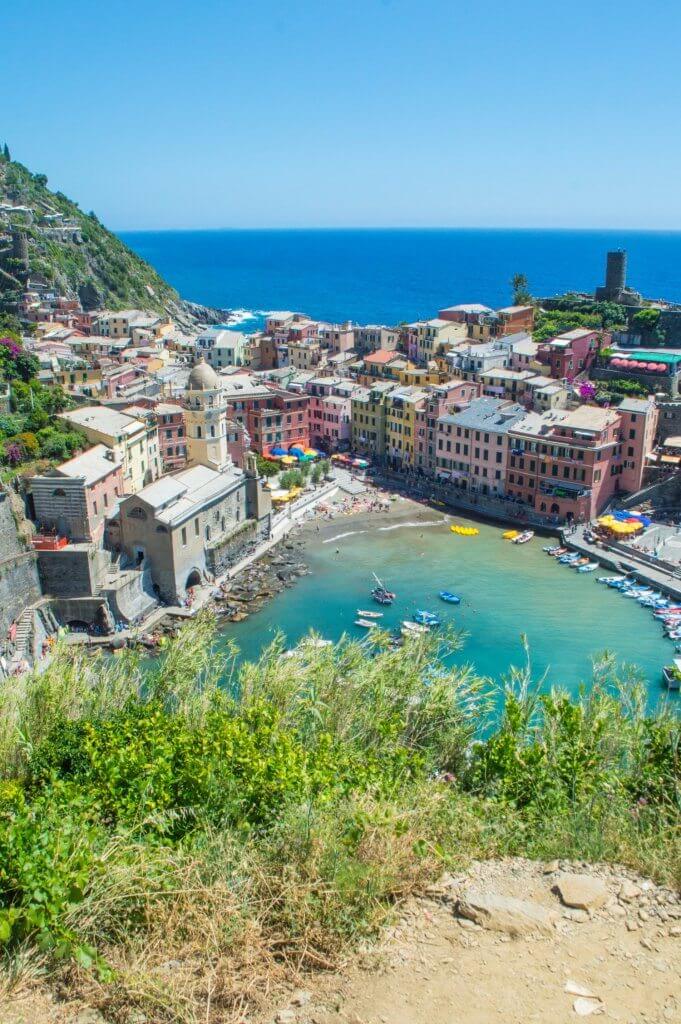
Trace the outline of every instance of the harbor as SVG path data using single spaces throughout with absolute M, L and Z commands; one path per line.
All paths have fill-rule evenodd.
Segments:
M 264 646 L 282 632 L 289 647 L 311 631 L 333 641 L 344 635 L 364 639 L 374 627 L 355 624 L 369 611 L 381 612 L 380 628 L 400 637 L 406 620 L 415 622 L 418 611 L 435 614 L 444 628 L 451 626 L 465 634 L 462 649 L 451 656 L 460 663 L 469 663 L 501 687 L 512 666 L 525 667 L 527 643 L 534 681 L 540 686 L 561 685 L 574 694 L 581 683 L 591 684 L 594 662 L 606 651 L 611 655 L 607 675 L 644 680 L 652 703 L 668 692 L 662 685 L 662 666 L 673 659 L 676 645 L 665 637 L 659 622 L 635 601 L 626 600 L 612 589 L 597 583 L 597 578 L 608 574 L 607 568 L 582 574 L 556 562 L 542 548 L 558 544 L 558 537 L 538 536 L 516 545 L 500 526 L 467 519 L 400 497 L 385 516 L 363 514 L 304 524 L 296 538 L 304 541 L 299 555 L 311 570 L 242 623 L 224 625 L 222 637 L 236 642 L 243 658 L 256 659 Z M 385 606 L 373 601 L 374 573 L 396 598 Z M 441 594 L 460 599 L 448 602 Z

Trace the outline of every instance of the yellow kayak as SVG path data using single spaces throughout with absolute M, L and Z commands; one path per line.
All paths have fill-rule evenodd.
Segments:
M 520 531 L 516 530 L 507 530 L 502 534 L 502 538 L 506 540 L 513 540 L 520 535 Z
M 473 527 L 469 527 L 458 525 L 451 525 L 450 530 L 454 533 L 461 536 L 475 536 L 479 534 L 479 529 Z

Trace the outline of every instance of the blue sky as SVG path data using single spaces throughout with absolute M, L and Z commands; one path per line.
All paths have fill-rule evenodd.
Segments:
M 81 0 L 30 0 L 2 9 L 4 103 L 0 107 L 0 141 L 6 138 L 14 155 L 117 229 L 321 226 L 527 226 L 681 228 L 681 135 L 677 132 L 681 95 L 678 55 L 681 42 L 681 4 L 670 2 L 635 3 L 475 0 L 141 0 L 95 4 Z

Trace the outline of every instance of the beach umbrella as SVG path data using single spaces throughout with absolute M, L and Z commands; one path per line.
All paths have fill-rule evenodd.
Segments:
M 290 465 L 294 464 L 297 460 L 293 456 L 289 455 L 284 455 L 286 456 L 281 457 L 281 461 L 283 464 Z
M 307 448 L 303 451 L 306 456 L 317 457 L 319 454 L 317 450 L 312 448 Z
M 278 457 L 287 455 L 286 449 L 279 447 L 275 447 L 270 450 L 270 455 Z

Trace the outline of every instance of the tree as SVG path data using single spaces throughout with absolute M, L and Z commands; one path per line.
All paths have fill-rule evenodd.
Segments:
M 7 143 L 5 141 L 3 148 L 3 156 L 6 162 L 11 162 L 11 157 L 10 152 Z
M 316 464 L 313 468 L 311 474 L 311 481 L 313 485 L 317 486 L 321 481 L 323 474 L 321 464 Z
M 512 278 L 511 282 L 513 290 L 514 305 L 528 305 L 532 303 L 532 297 L 529 291 L 528 279 L 524 273 L 515 273 Z
M 276 475 L 279 471 L 279 466 L 277 462 L 265 458 L 259 455 L 256 455 L 256 460 L 257 470 L 260 476 L 269 477 Z

